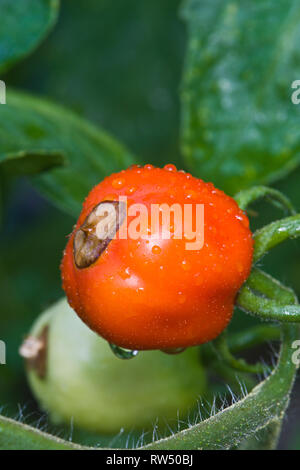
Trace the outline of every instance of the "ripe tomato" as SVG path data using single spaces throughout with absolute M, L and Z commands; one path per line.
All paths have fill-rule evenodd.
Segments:
M 208 183 L 176 169 L 172 164 L 162 169 L 147 165 L 142 168 L 135 166 L 106 178 L 92 190 L 84 202 L 82 211 L 65 250 L 61 268 L 64 288 L 70 304 L 87 325 L 110 342 L 119 346 L 132 349 L 166 349 L 184 347 L 200 344 L 215 338 L 227 325 L 231 318 L 237 292 L 250 273 L 253 251 L 253 241 L 247 217 L 232 198 Z M 157 206 L 162 214 L 157 223 L 153 224 L 152 209 Z M 191 231 L 195 232 L 198 244 L 191 241 Z M 184 231 L 180 238 L 180 223 Z M 115 217 L 110 217 L 110 206 Z M 170 214 L 170 222 L 167 216 L 168 210 Z M 103 237 L 103 231 L 109 236 Z

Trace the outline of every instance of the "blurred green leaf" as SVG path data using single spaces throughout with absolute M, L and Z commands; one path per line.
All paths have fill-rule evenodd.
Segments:
M 26 407 L 26 414 L 33 411 L 33 400 L 25 383 L 25 378 L 23 362 L 18 353 L 19 348 L 32 323 L 38 314 L 62 295 L 61 281 L 59 267 L 62 255 L 66 242 L 66 238 L 75 220 L 39 198 L 35 191 L 30 190 L 29 184 L 23 179 L 18 179 L 13 186 L 18 193 L 12 193 L 4 208 L 3 224 L 1 230 L 0 267 L 1 305 L 0 339 L 4 340 L 7 346 L 7 367 L 0 367 L 0 406 L 5 406 L 5 413 L 11 416 L 15 416 L 17 403 L 21 403 L 22 407 Z
M 34 151 L 30 152 L 22 151 L 16 153 L 3 155 L 0 156 L 0 170 L 6 175 L 12 176 L 17 175 L 34 175 L 54 168 L 58 166 L 64 165 L 66 161 L 62 153 L 55 151 L 46 151 L 42 150 L 40 151 Z
M 80 210 L 82 202 L 92 187 L 107 175 L 130 165 L 134 161 L 127 150 L 105 133 L 86 121 L 78 117 L 74 114 L 52 103 L 17 92 L 10 92 L 7 98 L 7 104 L 0 107 L 0 118 L 1 122 L 0 137 L 0 157 L 4 155 L 17 152 L 21 150 L 32 154 L 42 150 L 46 152 L 50 151 L 61 152 L 66 155 L 69 164 L 64 167 L 60 167 L 48 173 L 35 176 L 32 180 L 35 186 L 58 206 L 73 215 L 77 215 Z
M 107 130 L 123 142 L 141 158 L 141 163 L 153 163 L 159 165 L 172 162 L 181 165 L 179 153 L 179 101 L 178 92 L 185 46 L 185 31 L 183 22 L 178 18 L 178 7 L 181 0 L 148 1 L 134 0 L 78 0 L 61 2 L 61 8 L 58 22 L 55 30 L 29 58 L 13 68 L 5 78 L 7 84 L 50 97 L 65 106 L 70 107 Z
M 20 1 L 4 0 L 0 0 L 1 27 L 0 30 L 0 72 L 2 72 L 19 60 L 30 53 L 40 42 L 45 37 L 56 21 L 58 13 L 59 0 L 24 0 Z
M 298 164 L 300 159 L 299 116 L 300 108 L 291 103 L 291 84 L 300 74 L 300 52 L 298 47 L 300 39 L 300 3 L 296 0 L 258 1 L 248 0 L 242 3 L 235 0 L 186 0 L 182 12 L 188 26 L 189 39 L 182 92 L 182 125 L 183 151 L 187 165 L 196 175 L 212 181 L 219 187 L 231 194 L 254 183 L 270 182 L 284 175 Z

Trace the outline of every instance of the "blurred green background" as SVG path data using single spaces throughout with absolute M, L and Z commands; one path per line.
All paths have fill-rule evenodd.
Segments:
M 178 18 L 179 0 L 126 1 L 116 0 L 113 4 L 108 0 L 63 0 L 57 25 L 43 44 L 28 58 L 20 63 L 2 77 L 8 85 L 50 98 L 98 124 L 126 144 L 142 161 L 162 165 L 170 161 L 182 167 L 179 148 L 179 94 L 187 37 L 184 23 Z M 18 347 L 36 316 L 62 295 L 59 266 L 66 239 L 74 220 L 54 207 L 36 192 L 27 180 L 20 178 L 7 189 L 2 217 L 0 268 L 1 296 L 2 302 L 0 332 L 0 338 L 7 343 L 7 366 L 0 366 L 0 403 L 4 405 L 4 414 L 17 417 L 22 409 L 25 415 L 32 412 L 31 422 L 40 416 L 26 383 L 22 361 L 18 355 Z M 300 243 L 289 241 L 264 260 L 265 269 L 293 288 L 300 296 Z M 293 393 L 293 399 L 284 426 L 279 448 L 284 449 L 300 449 L 300 384 L 297 383 Z M 295 169 L 289 176 L 273 185 L 290 197 L 296 208 L 300 209 L 299 170 Z M 253 229 L 277 217 L 280 213 L 264 204 L 257 204 L 253 209 L 257 214 L 251 220 Z M 244 314 L 237 312 L 231 329 L 246 328 L 253 320 Z

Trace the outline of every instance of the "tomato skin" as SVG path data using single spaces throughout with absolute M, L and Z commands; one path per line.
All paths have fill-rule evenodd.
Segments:
M 150 349 L 163 349 L 192 346 L 209 341 L 219 335 L 231 320 L 236 293 L 250 274 L 253 252 L 253 241 L 248 219 L 233 199 L 212 185 L 183 172 L 177 171 L 173 164 L 161 169 L 148 165 L 143 168 L 136 166 L 106 178 L 90 192 L 84 203 L 83 208 L 74 231 L 69 239 L 62 262 L 63 286 L 70 304 L 87 325 L 110 342 L 122 347 L 141 350 Z M 147 232 L 142 239 L 113 239 L 95 262 L 85 269 L 80 269 L 74 264 L 73 247 L 74 235 L 94 207 L 104 200 L 117 200 L 121 196 L 127 196 L 127 211 L 134 203 L 143 203 L 151 211 L 151 204 L 190 204 L 204 204 L 204 247 L 199 250 L 186 250 L 186 239 L 163 239 L 159 234 L 156 240 L 151 239 L 152 234 Z

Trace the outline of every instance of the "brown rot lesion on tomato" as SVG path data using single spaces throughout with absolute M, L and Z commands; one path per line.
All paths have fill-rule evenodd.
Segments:
M 40 379 L 45 379 L 47 372 L 47 364 L 48 330 L 47 326 L 43 328 L 43 329 L 38 337 L 34 336 L 30 336 L 26 337 L 24 341 L 19 350 L 20 355 L 25 359 L 26 366 L 28 370 L 34 370 Z
M 73 244 L 73 254 L 76 267 L 80 269 L 86 268 L 96 262 L 108 245 L 110 243 L 124 221 L 126 216 L 126 204 L 122 201 L 116 201 L 106 200 L 101 202 L 94 207 L 81 226 L 75 232 Z

